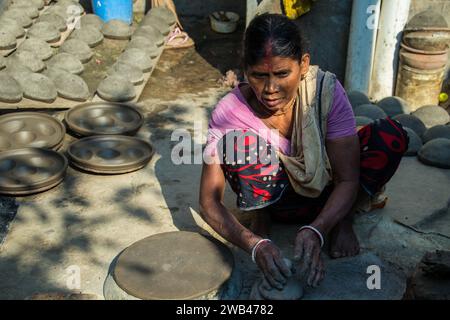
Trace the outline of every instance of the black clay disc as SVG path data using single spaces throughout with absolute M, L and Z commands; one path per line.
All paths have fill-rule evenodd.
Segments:
M 113 274 L 116 284 L 130 295 L 146 300 L 193 299 L 203 296 L 219 288 L 230 278 L 234 265 L 233 255 L 225 245 L 214 239 L 191 232 L 178 231 L 158 234 L 148 237 L 133 244 L 122 252 L 118 258 Z
M 74 132 L 82 136 L 101 135 L 109 135 L 113 134 L 122 135 L 132 135 L 136 133 L 143 124 L 143 115 L 135 108 L 131 104 L 106 102 L 100 102 L 96 103 L 88 103 L 79 105 L 68 111 L 65 116 L 65 120 L 69 128 Z
M 22 149 L 9 150 L 0 153 L 0 193 L 13 196 L 21 196 L 45 191 L 59 184 L 64 178 L 68 163 L 67 159 L 56 151 L 38 148 L 24 148 Z
M 138 170 L 146 166 L 151 159 L 154 153 L 154 149 L 148 142 L 134 137 L 115 135 L 104 135 L 102 136 L 92 136 L 81 139 L 71 144 L 68 149 L 67 154 L 73 165 L 83 170 L 90 172 L 104 174 L 122 174 Z
M 56 150 L 61 144 L 64 138 L 66 132 L 65 127 L 61 121 L 49 115 L 36 112 L 18 112 L 0 116 L 0 151 L 12 149 L 17 149 L 30 147 L 51 149 Z

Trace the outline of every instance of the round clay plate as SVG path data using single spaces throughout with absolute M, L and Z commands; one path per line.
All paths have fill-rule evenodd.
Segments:
M 68 111 L 65 116 L 65 120 L 69 128 L 74 132 L 82 136 L 101 135 L 115 134 L 120 135 L 133 135 L 139 130 L 143 123 L 143 115 L 131 105 L 123 103 L 103 102 L 97 103 L 88 103 L 80 105 Z
M 22 148 L 22 149 L 8 150 L 0 153 L 0 193 L 13 196 L 20 196 L 32 194 L 45 191 L 52 188 L 60 183 L 64 178 L 68 164 L 67 159 L 62 155 L 52 150 L 37 148 Z
M 194 299 L 205 295 L 219 288 L 230 278 L 234 265 L 233 255 L 227 247 L 218 241 L 192 232 L 177 231 L 153 235 L 135 243 L 123 251 L 119 256 L 113 272 L 114 279 L 118 286 L 129 294 L 143 300 L 176 300 Z
M 46 114 L 34 112 L 18 112 L 0 116 L 0 151 L 12 149 L 16 149 L 28 147 L 33 147 L 51 149 L 57 150 L 62 144 L 66 131 L 62 122 L 55 118 Z
M 148 142 L 134 137 L 114 135 L 104 135 L 100 136 L 93 136 L 84 138 L 72 143 L 69 147 L 67 152 L 72 164 L 81 169 L 90 172 L 104 174 L 119 174 L 126 173 L 138 170 L 144 167 L 151 159 L 154 153 L 154 149 Z

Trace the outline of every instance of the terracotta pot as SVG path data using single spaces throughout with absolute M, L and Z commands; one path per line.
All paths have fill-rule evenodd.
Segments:
M 403 41 L 406 45 L 410 47 L 418 50 L 429 51 L 440 51 L 447 50 L 449 46 L 450 42 L 450 31 L 439 30 L 420 30 L 418 31 L 404 31 Z
M 410 52 L 404 49 L 400 49 L 400 60 L 403 64 L 408 66 L 414 68 L 422 70 L 430 70 L 437 69 L 441 68 L 445 66 L 448 60 L 448 52 L 443 53 L 445 54 L 434 55 L 415 53 Z
M 401 44 L 401 48 L 402 48 L 409 52 L 414 53 L 429 55 L 439 55 L 447 53 L 448 49 L 447 50 L 435 51 L 422 50 L 413 48 L 407 45 L 403 42 Z

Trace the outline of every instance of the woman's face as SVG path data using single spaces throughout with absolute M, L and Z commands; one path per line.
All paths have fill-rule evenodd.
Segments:
M 256 96 L 259 101 L 269 112 L 274 113 L 281 110 L 293 100 L 296 96 L 298 87 L 301 77 L 308 72 L 310 58 L 308 54 L 305 54 L 300 61 L 289 58 L 277 56 L 269 56 L 262 59 L 259 63 L 247 67 L 246 73 L 247 79 Z

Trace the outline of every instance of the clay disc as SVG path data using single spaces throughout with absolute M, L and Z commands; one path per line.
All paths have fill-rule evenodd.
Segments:
M 16 38 L 14 34 L 10 32 L 1 30 L 0 33 L 0 50 L 10 50 L 15 48 L 17 44 Z
M 11 58 L 14 62 L 17 61 L 18 63 L 23 65 L 30 69 L 33 72 L 41 72 L 46 66 L 44 62 L 33 52 L 24 50 L 19 50 L 21 51 L 16 51 L 16 52 Z
M 52 188 L 61 183 L 64 178 L 68 164 L 67 159 L 61 154 L 55 151 L 51 150 L 36 148 L 25 148 L 21 149 L 11 150 L 0 153 L 0 193 L 8 195 L 19 196 L 42 192 Z
M 418 157 L 420 161 L 428 165 L 429 165 L 445 169 L 450 169 L 450 140 L 443 138 L 439 138 L 428 142 L 422 147 L 418 153 Z
M 175 16 L 172 11 L 163 6 L 158 6 L 160 7 L 155 7 L 150 10 L 146 16 L 146 18 L 149 18 L 153 16 L 157 16 L 161 18 L 168 24 L 166 25 L 172 26 L 176 24 L 177 20 Z
M 443 138 L 450 139 L 450 127 L 445 125 L 438 125 L 429 129 L 423 134 L 422 138 L 424 143 L 426 143 L 432 140 L 439 138 Z
M 74 30 L 71 35 L 71 39 L 78 39 L 86 43 L 91 48 L 96 46 L 102 43 L 104 38 L 103 34 L 97 29 L 94 26 L 90 25 L 85 25 L 85 26 L 79 29 Z
M 60 38 L 61 37 L 60 33 L 56 27 L 52 24 L 48 22 L 42 21 L 44 22 L 38 22 L 33 25 L 28 31 L 27 36 L 30 37 L 34 37 L 50 43 L 57 42 Z
M 45 102 L 50 103 L 56 99 L 57 95 L 57 91 L 55 86 L 53 82 L 49 78 L 42 74 L 36 73 L 31 73 L 24 77 L 19 77 L 15 78 L 19 83 L 24 93 L 24 97 L 31 99 Z
M 83 138 L 71 144 L 68 149 L 67 153 L 73 165 L 83 170 L 90 172 L 104 174 L 121 174 L 136 171 L 146 166 L 151 159 L 154 153 L 154 149 L 148 142 L 134 137 L 115 135 L 103 135 Z
M 143 115 L 135 108 L 129 104 L 105 102 L 88 103 L 77 106 L 69 110 L 65 116 L 65 121 L 70 129 L 74 132 L 82 136 L 101 135 L 134 135 L 140 128 L 143 124 Z
M 6 72 L 2 72 L 0 75 L 0 84 L 1 82 L 0 91 L 0 101 L 8 103 L 15 103 L 21 101 L 23 97 L 23 92 L 18 82 Z
M 38 18 L 36 22 L 47 22 L 53 25 L 55 28 L 61 32 L 63 32 L 67 30 L 67 25 L 65 20 L 60 16 L 54 13 L 45 13 Z
M 405 131 L 408 133 L 409 141 L 408 149 L 406 153 L 405 152 L 405 156 L 416 156 L 419 150 L 422 148 L 423 144 L 421 139 L 414 130 L 411 129 L 407 127 L 404 127 Z
M 146 16 L 143 21 L 142 24 L 146 26 L 152 26 L 156 28 L 163 36 L 167 36 L 170 32 L 170 27 L 167 22 L 163 19 L 157 16 Z
M 49 60 L 47 65 L 51 67 L 53 67 L 65 70 L 77 75 L 81 74 L 84 70 L 83 64 L 74 56 L 70 54 L 66 53 L 58 53 L 58 54 L 54 56 Z
M 426 128 L 425 124 L 418 118 L 412 115 L 405 114 L 403 115 L 399 115 L 392 118 L 402 124 L 402 126 L 407 127 L 415 131 L 418 136 L 421 137 L 427 129 Z
M 32 52 L 41 60 L 47 60 L 53 56 L 54 52 L 50 45 L 46 42 L 40 39 L 34 38 L 28 38 L 17 48 L 17 52 L 26 51 Z
M 157 57 L 159 53 L 159 49 L 158 48 L 154 43 L 153 41 L 144 37 L 140 36 L 141 37 L 133 37 L 131 41 L 129 43 L 127 47 L 128 49 L 135 48 L 142 50 L 143 50 L 153 59 Z
M 13 3 L 10 7 L 12 9 L 18 9 L 22 11 L 28 15 L 31 19 L 34 19 L 38 17 L 39 15 L 39 11 L 36 7 L 29 3 L 27 4 L 17 4 Z
M 144 76 L 143 73 L 140 68 L 139 68 L 135 66 L 120 62 L 118 62 L 112 66 L 108 71 L 108 75 L 111 76 L 117 76 L 125 78 L 135 85 L 141 84 L 144 80 Z
M 21 27 L 26 28 L 27 28 L 31 26 L 33 22 L 31 18 L 24 12 L 22 10 L 15 8 L 17 9 L 10 9 L 6 11 L 3 13 L 2 18 L 8 18 L 17 21 Z
M 65 128 L 61 121 L 47 114 L 35 112 L 17 112 L 0 116 L 0 151 L 30 147 L 50 149 L 56 150 L 63 140 L 66 132 Z
M 43 73 L 53 81 L 56 87 L 59 96 L 66 99 L 83 102 L 89 98 L 90 94 L 89 89 L 84 79 L 65 70 L 50 67 Z
M 154 27 L 150 25 L 146 25 L 142 26 L 142 25 L 132 34 L 132 39 L 138 37 L 143 37 L 148 39 L 154 43 L 157 47 L 160 47 L 164 45 L 164 41 L 165 41 L 164 37 L 159 31 L 159 30 Z
M 18 81 L 21 77 L 25 77 L 32 72 L 30 69 L 19 62 L 17 60 L 9 58 L 10 59 L 6 59 L 6 73 L 7 73 L 11 76 Z
M 354 110 L 357 106 L 367 104 L 371 104 L 370 100 L 369 99 L 366 94 L 363 93 L 358 91 L 352 91 L 348 93 L 348 98 Z
M 356 116 L 355 118 L 356 122 L 356 126 L 358 127 L 362 126 L 366 126 L 367 125 L 374 122 L 374 120 L 370 118 L 363 116 Z
M 79 59 L 82 63 L 86 63 L 92 58 L 93 54 L 93 53 L 89 46 L 84 42 L 80 40 L 76 39 L 70 39 L 66 41 L 65 41 L 60 48 L 60 52 L 63 53 L 63 52 L 71 54 Z
M 21 38 L 25 36 L 25 29 L 16 21 L 9 18 L 4 18 L 4 16 L 0 17 L 0 30 L 13 34 L 16 38 Z
M 98 95 L 103 99 L 107 101 L 116 102 L 124 102 L 132 100 L 136 97 L 136 93 L 134 87 L 132 83 L 126 79 L 118 76 L 109 76 L 102 81 L 97 89 Z
M 113 19 L 104 24 L 104 25 L 101 30 L 104 36 L 107 38 L 122 40 L 125 40 L 130 38 L 132 34 L 132 28 L 126 23 L 120 20 L 114 19 Z
M 17 5 L 31 5 L 36 8 L 36 9 L 41 10 L 43 9 L 45 5 L 44 0 L 13 0 L 13 3 Z
M 228 248 L 217 240 L 205 237 L 197 233 L 180 231 L 157 234 L 149 237 L 135 243 L 123 251 L 119 256 L 113 274 L 114 279 L 120 288 L 129 294 L 138 298 L 147 300 L 176 299 L 182 300 L 198 298 L 221 287 L 230 278 L 234 264 L 233 256 Z
M 391 97 L 387 97 L 379 101 L 377 104 L 389 117 L 393 117 L 400 114 L 410 114 L 412 110 L 408 103 L 408 102 L 401 98 L 399 97 L 393 96 Z
M 424 106 L 418 109 L 411 114 L 418 118 L 424 123 L 427 128 L 430 128 L 437 125 L 444 125 L 450 122 L 450 116 L 445 109 L 439 106 L 431 105 L 427 105 L 429 106 Z
M 131 48 L 126 50 L 122 53 L 118 59 L 119 62 L 121 62 L 135 66 L 139 68 L 144 72 L 148 72 L 153 68 L 153 64 L 151 59 L 148 55 L 146 51 L 139 49 L 133 48 Z
M 103 20 L 98 16 L 94 14 L 87 14 L 83 16 L 82 16 L 80 20 L 80 24 L 81 28 L 90 27 L 92 27 L 98 30 L 99 31 L 101 30 L 104 24 Z
M 363 116 L 375 120 L 379 119 L 383 119 L 387 117 L 386 113 L 380 108 L 376 105 L 372 104 L 366 104 L 364 105 L 360 105 L 354 109 L 355 116 Z

